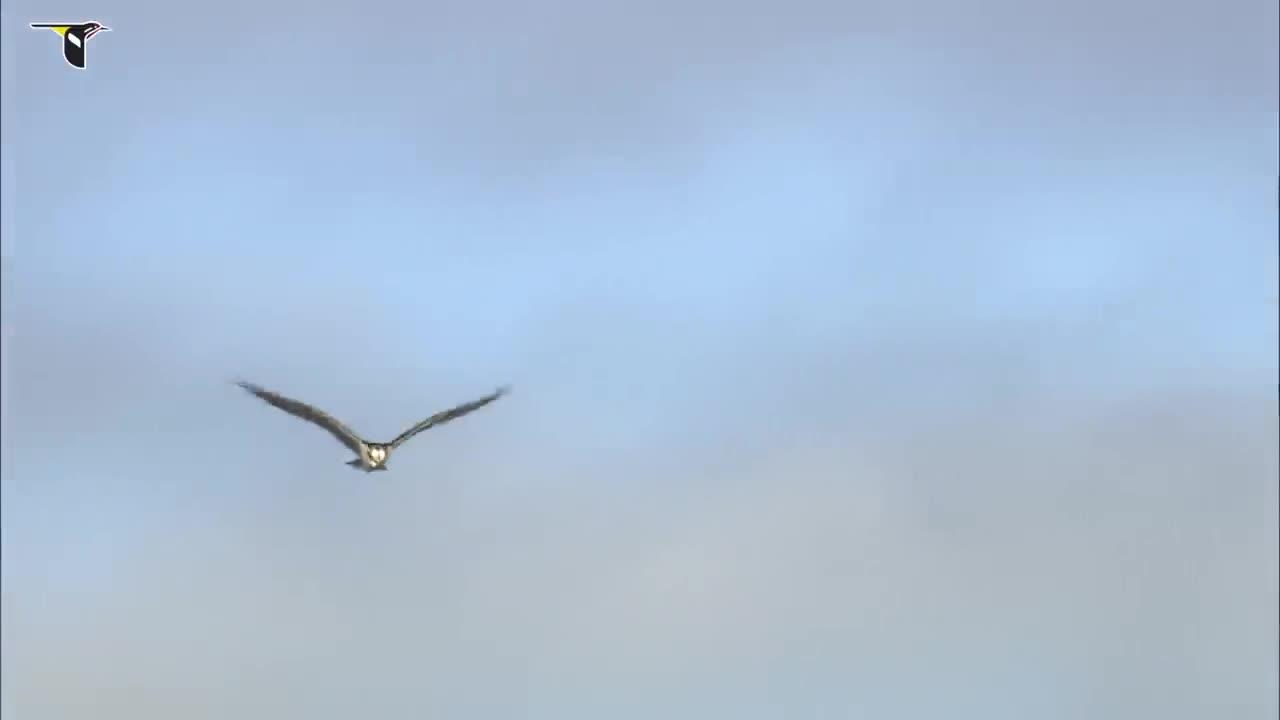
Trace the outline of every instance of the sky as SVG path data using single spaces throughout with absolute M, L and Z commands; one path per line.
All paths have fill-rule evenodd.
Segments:
M 305 4 L 288 1 L 187 6 L 138 1 L 12 2 L 3 4 L 3 663 L 2 712 L 16 718 L 735 718 L 1276 718 L 1278 707 L 1277 175 L 1277 4 L 1260 0 L 922 3 L 744 0 Z M 372 439 L 388 439 L 427 414 L 511 383 L 509 397 L 401 447 L 386 473 L 354 473 L 337 442 L 234 388 L 242 378 L 323 407 Z M 66 66 L 55 35 L 27 23 L 94 19 L 112 28 L 89 41 L 86 71 Z

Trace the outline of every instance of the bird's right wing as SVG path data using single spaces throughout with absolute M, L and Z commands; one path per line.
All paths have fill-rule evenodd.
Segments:
M 509 388 L 504 386 L 481 398 L 437 413 L 419 422 L 402 433 L 389 444 L 395 449 L 414 436 L 430 428 L 450 421 L 470 413 L 491 403 L 509 392 Z
M 340 442 L 358 455 L 361 453 L 361 438 L 355 433 L 333 417 L 318 409 L 296 400 L 278 394 L 251 383 L 240 381 L 235 384 L 269 404 L 294 416 L 317 425 L 331 434 Z

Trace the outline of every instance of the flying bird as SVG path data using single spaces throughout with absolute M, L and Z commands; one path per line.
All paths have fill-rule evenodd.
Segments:
M 386 464 L 391 452 L 416 435 L 428 429 L 463 416 L 491 403 L 507 393 L 510 388 L 502 387 L 483 397 L 437 413 L 417 423 L 403 432 L 392 441 L 384 443 L 367 441 L 332 416 L 310 405 L 281 395 L 245 381 L 237 381 L 238 386 L 269 404 L 289 414 L 312 423 L 325 430 L 359 457 L 346 463 L 356 469 L 368 472 L 388 470 Z

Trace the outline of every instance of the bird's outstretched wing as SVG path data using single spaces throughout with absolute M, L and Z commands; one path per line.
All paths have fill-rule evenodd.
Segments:
M 345 446 L 359 455 L 362 441 L 359 436 L 336 419 L 322 411 L 299 401 L 274 393 L 254 384 L 238 380 L 238 386 L 269 404 L 294 416 L 312 423 L 326 430 Z
M 418 423 L 401 434 L 390 443 L 391 448 L 396 448 L 417 434 L 437 425 L 450 421 L 472 412 L 496 400 L 508 392 L 510 388 L 502 387 L 490 394 L 478 399 L 435 414 Z

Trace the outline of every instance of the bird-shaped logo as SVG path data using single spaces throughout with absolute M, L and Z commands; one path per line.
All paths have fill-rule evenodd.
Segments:
M 80 69 L 84 69 L 86 61 L 86 47 L 88 39 L 99 32 L 110 30 L 100 23 L 91 21 L 80 23 L 31 23 L 31 27 L 35 29 L 49 29 L 60 35 L 63 39 L 63 53 L 66 60 L 71 66 Z

